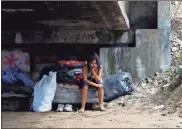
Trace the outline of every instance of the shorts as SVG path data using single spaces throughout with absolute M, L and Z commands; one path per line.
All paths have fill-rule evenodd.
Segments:
M 97 84 L 103 84 L 103 82 L 99 81 L 101 82 L 96 82 L 95 80 L 91 78 L 87 78 L 88 80 Z M 82 84 L 80 85 L 81 87 L 88 86 L 90 85 L 82 80 Z

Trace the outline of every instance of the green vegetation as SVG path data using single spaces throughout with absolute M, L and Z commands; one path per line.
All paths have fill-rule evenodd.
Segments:
M 178 71 L 178 73 L 182 74 L 182 69 L 181 67 Z
M 174 72 L 173 72 L 172 68 L 169 68 L 167 71 L 167 75 L 172 78 L 174 76 Z
M 176 58 L 177 62 L 182 62 L 182 56 L 178 56 L 180 57 L 177 57 L 177 60 Z

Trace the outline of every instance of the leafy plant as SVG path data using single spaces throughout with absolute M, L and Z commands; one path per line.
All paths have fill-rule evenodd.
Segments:
M 167 71 L 167 75 L 171 77 L 174 75 L 172 68 L 169 68 Z
M 176 58 L 177 62 L 182 62 L 182 56 L 180 56 Z

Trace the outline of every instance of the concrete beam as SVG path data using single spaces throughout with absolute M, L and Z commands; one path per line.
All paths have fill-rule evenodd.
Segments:
M 128 10 L 128 7 L 126 3 L 128 1 L 118 1 L 119 6 L 121 10 L 123 18 L 128 29 L 130 28 L 130 25 L 128 17 L 126 10 Z
M 58 27 L 62 29 L 84 29 L 82 30 L 89 29 L 100 29 L 123 30 L 129 30 L 129 22 L 128 17 L 125 10 L 127 8 L 124 1 L 121 2 L 115 1 L 63 1 L 44 2 L 42 1 L 25 1 L 13 2 L 7 1 L 9 2 L 2 1 L 2 24 L 3 30 L 10 30 L 12 29 L 16 31 L 20 29 L 30 31 L 31 29 L 38 30 L 40 25 L 44 25 L 43 27 L 49 28 Z M 21 27 L 24 23 L 26 26 Z M 9 22 L 13 20 L 15 22 Z
M 7 31 L 2 31 L 2 43 L 26 43 L 72 43 L 76 44 L 80 43 L 84 44 L 86 43 L 91 44 L 91 43 L 95 44 L 96 43 L 101 44 L 105 44 L 124 43 L 129 43 L 134 41 L 132 40 L 130 40 L 131 34 L 130 34 L 128 38 L 128 33 L 123 33 L 123 31 L 117 30 L 113 30 L 115 31 L 101 29 L 95 30 L 64 30 L 57 28 L 59 29 L 53 29 L 42 31 L 24 31 L 16 32 L 18 31 L 13 32 Z

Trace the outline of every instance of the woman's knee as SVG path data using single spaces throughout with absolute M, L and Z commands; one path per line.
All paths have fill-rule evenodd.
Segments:
M 88 90 L 88 86 L 84 86 L 83 85 L 82 90 L 87 91 Z
M 95 83 L 103 85 L 101 86 L 103 87 L 98 87 L 98 89 L 103 89 L 104 87 L 103 82 L 100 81 Z
M 99 87 L 96 89 L 101 90 L 105 89 L 103 88 L 105 87 Z

